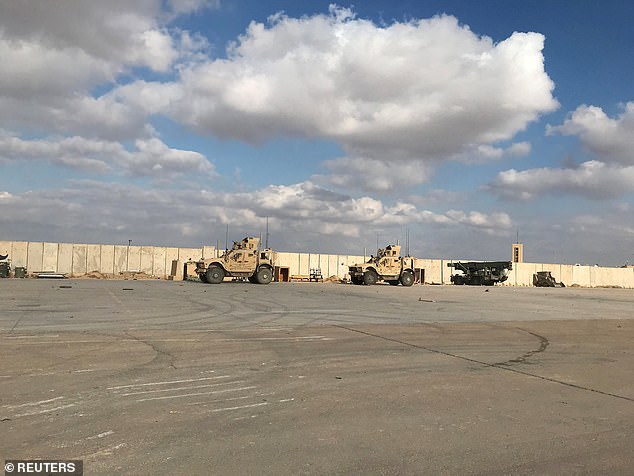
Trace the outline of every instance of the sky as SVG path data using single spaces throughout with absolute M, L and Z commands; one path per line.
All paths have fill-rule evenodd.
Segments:
M 526 262 L 617 265 L 634 262 L 634 3 L 611 0 L 470 0 L 364 1 L 357 4 L 314 1 L 196 0 L 0 1 L 0 240 L 200 247 L 229 241 L 269 232 L 269 245 L 279 251 L 357 254 L 409 238 L 410 254 L 423 258 L 510 260 L 512 242 L 524 242 Z

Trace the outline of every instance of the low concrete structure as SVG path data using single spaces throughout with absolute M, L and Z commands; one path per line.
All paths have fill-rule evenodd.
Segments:
M 181 268 L 189 261 L 218 256 L 219 251 L 213 246 L 205 246 L 198 248 L 187 248 L 101 244 L 81 244 L 5 241 L 0 241 L 0 249 L 8 252 L 12 267 L 26 267 L 29 274 L 43 271 L 68 274 L 73 277 L 79 277 L 91 273 L 99 273 L 106 277 L 116 277 L 126 273 L 135 273 L 165 280 L 171 275 L 172 263 L 179 260 Z M 511 286 L 532 286 L 532 275 L 538 271 L 550 271 L 555 280 L 563 282 L 566 286 L 634 288 L 634 267 L 613 268 L 607 267 L 536 263 L 513 263 L 513 269 L 504 285 Z M 349 266 L 364 260 L 364 256 L 303 253 L 277 252 L 274 257 L 276 266 L 287 268 L 290 276 L 310 276 L 310 269 L 320 269 L 325 279 L 334 276 L 341 279 L 347 276 Z M 469 259 L 416 259 L 415 267 L 421 270 L 421 281 L 425 284 L 451 284 L 451 269 L 447 267 L 447 263 Z

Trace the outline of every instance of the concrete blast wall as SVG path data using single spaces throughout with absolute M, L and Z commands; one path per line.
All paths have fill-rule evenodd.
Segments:
M 127 272 L 145 273 L 150 276 L 164 279 L 170 274 L 172 261 L 177 260 L 186 261 L 199 259 L 205 255 L 209 257 L 215 255 L 215 247 L 209 246 L 198 248 L 176 248 L 145 246 L 124 246 L 120 245 L 23 242 L 0 241 L 0 254 L 8 254 L 12 267 L 26 267 L 28 273 L 48 272 L 61 273 L 74 277 L 80 276 L 95 272 L 108 276 L 115 276 Z
M 12 267 L 26 267 L 29 273 L 44 271 L 63 273 L 73 276 L 81 276 L 95 271 L 108 276 L 116 276 L 126 272 L 142 272 L 148 275 L 163 279 L 170 275 L 173 261 L 178 261 L 182 264 L 188 261 L 214 257 L 219 254 L 215 247 L 188 248 L 114 245 L 0 241 L 0 254 L 9 254 Z M 563 282 L 566 286 L 634 288 L 634 268 L 615 268 L 537 263 L 514 263 L 509 278 L 504 284 L 511 286 L 532 286 L 532 275 L 538 271 L 550 271 L 556 280 Z M 333 255 L 323 254 L 276 252 L 275 257 L 275 266 L 288 267 L 290 276 L 308 276 L 312 268 L 319 268 L 324 277 L 336 276 L 340 278 L 347 277 L 348 266 L 364 261 L 364 256 Z M 415 267 L 424 270 L 424 284 L 451 284 L 451 270 L 446 264 L 459 259 L 416 259 Z

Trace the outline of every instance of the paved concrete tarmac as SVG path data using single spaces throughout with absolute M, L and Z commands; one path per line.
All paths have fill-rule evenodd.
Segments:
M 260 286 L 247 283 L 204 284 L 191 282 L 75 280 L 4 280 L 0 280 L 0 456 L 6 459 L 83 459 L 87 475 L 222 474 L 634 474 L 634 291 L 617 289 L 558 289 L 440 286 L 398 287 L 303 283 Z

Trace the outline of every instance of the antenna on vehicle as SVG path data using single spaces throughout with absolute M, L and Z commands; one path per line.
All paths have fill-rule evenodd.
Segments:
M 269 218 L 267 215 L 266 220 L 266 222 L 265 247 L 267 250 L 269 247 Z
M 225 245 L 225 249 L 228 250 L 228 239 L 229 229 L 229 225 L 227 222 L 226 229 Z

